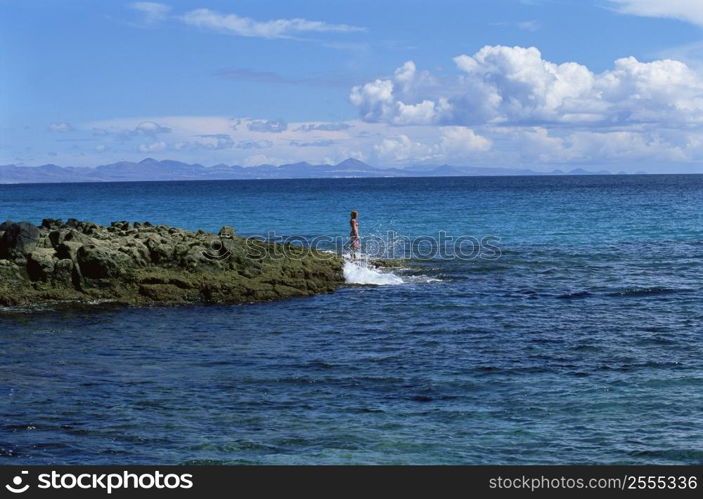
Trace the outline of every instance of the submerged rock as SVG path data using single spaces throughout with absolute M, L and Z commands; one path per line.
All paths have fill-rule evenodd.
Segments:
M 63 303 L 111 302 L 129 305 L 181 304 L 190 303 L 241 303 L 331 292 L 343 283 L 342 261 L 337 255 L 290 245 L 282 245 L 238 237 L 232 227 L 224 226 L 217 235 L 200 230 L 195 232 L 162 225 L 156 226 L 149 223 L 114 222 L 108 227 L 74 219 L 64 221 L 46 218 L 39 227 L 27 222 L 0 224 L 0 305 L 41 305 Z

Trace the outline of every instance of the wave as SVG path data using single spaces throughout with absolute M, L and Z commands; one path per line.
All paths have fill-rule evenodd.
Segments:
M 392 271 L 386 271 L 377 269 L 363 261 L 352 261 L 346 260 L 343 269 L 345 280 L 348 284 L 373 285 L 389 285 L 412 284 L 422 284 L 442 282 L 442 279 L 425 275 L 397 275 L 395 272 L 409 269 L 396 268 Z
M 402 278 L 390 272 L 382 272 L 369 266 L 365 261 L 351 261 L 347 260 L 344 265 L 343 270 L 345 281 L 350 284 L 379 285 L 397 285 L 405 282 Z

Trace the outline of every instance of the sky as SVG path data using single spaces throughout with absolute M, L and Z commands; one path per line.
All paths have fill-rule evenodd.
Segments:
M 519 0 L 428 1 L 346 0 L 229 1 L 217 0 L 147 2 L 74 0 L 0 0 L 0 164 L 88 166 L 153 158 L 204 164 L 276 165 L 301 161 L 332 164 L 350 157 L 381 167 L 432 165 L 519 167 L 542 171 L 577 168 L 631 172 L 703 172 L 703 1 L 697 0 Z

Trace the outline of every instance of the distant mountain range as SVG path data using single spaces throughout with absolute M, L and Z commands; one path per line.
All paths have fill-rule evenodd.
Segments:
M 191 164 L 170 160 L 157 160 L 148 158 L 138 162 L 120 162 L 94 167 L 63 167 L 51 164 L 33 167 L 10 165 L 0 165 L 0 184 L 31 183 L 100 182 L 137 181 L 216 180 L 241 179 L 343 178 L 362 177 L 482 176 L 527 175 L 564 175 L 611 174 L 606 171 L 591 172 L 581 169 L 567 171 L 537 172 L 525 169 L 494 168 L 486 167 L 463 167 L 444 165 L 435 167 L 377 168 L 355 159 L 347 159 L 335 165 L 324 164 L 318 165 L 302 162 L 277 166 L 266 164 L 252 167 L 232 166 L 222 164 L 208 167 L 198 164 Z

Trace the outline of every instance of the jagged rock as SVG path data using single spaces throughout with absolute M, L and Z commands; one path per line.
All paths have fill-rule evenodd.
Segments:
M 41 227 L 48 229 L 54 229 L 58 228 L 63 225 L 63 221 L 60 219 L 56 219 L 46 218 L 48 219 L 43 219 L 42 222 Z
M 68 287 L 73 285 L 74 262 L 70 259 L 60 259 L 55 264 L 52 280 L 55 284 Z
M 77 241 L 64 241 L 56 246 L 56 257 L 60 259 L 70 259 L 76 261 L 78 249 L 82 247 L 84 243 Z
M 236 234 L 235 229 L 230 226 L 224 226 L 219 230 L 218 235 L 221 238 L 233 238 Z
M 70 242 L 77 243 L 81 245 L 91 243 L 91 238 L 72 228 L 59 228 L 50 232 L 48 236 L 50 243 L 56 250 L 60 244 L 64 242 Z
M 31 280 L 36 281 L 48 281 L 54 270 L 54 249 L 41 248 L 34 250 L 27 255 L 27 272 Z
M 119 264 L 115 259 L 113 254 L 100 247 L 93 245 L 84 245 L 78 248 L 76 255 L 76 259 L 81 271 L 82 275 L 86 278 L 96 279 L 114 277 L 118 276 L 121 272 Z
M 111 227 L 116 228 L 122 230 L 128 230 L 132 228 L 132 226 L 130 222 L 126 221 L 115 221 L 111 223 Z
M 40 231 L 36 226 L 28 222 L 20 222 L 7 225 L 0 241 L 0 258 L 10 259 L 15 258 L 22 257 L 38 245 L 40 237 Z
M 161 263 L 167 263 L 173 258 L 174 250 L 173 246 L 170 246 L 165 240 L 158 240 L 155 238 L 149 238 L 146 242 L 146 246 L 149 251 L 151 261 L 158 264 Z

